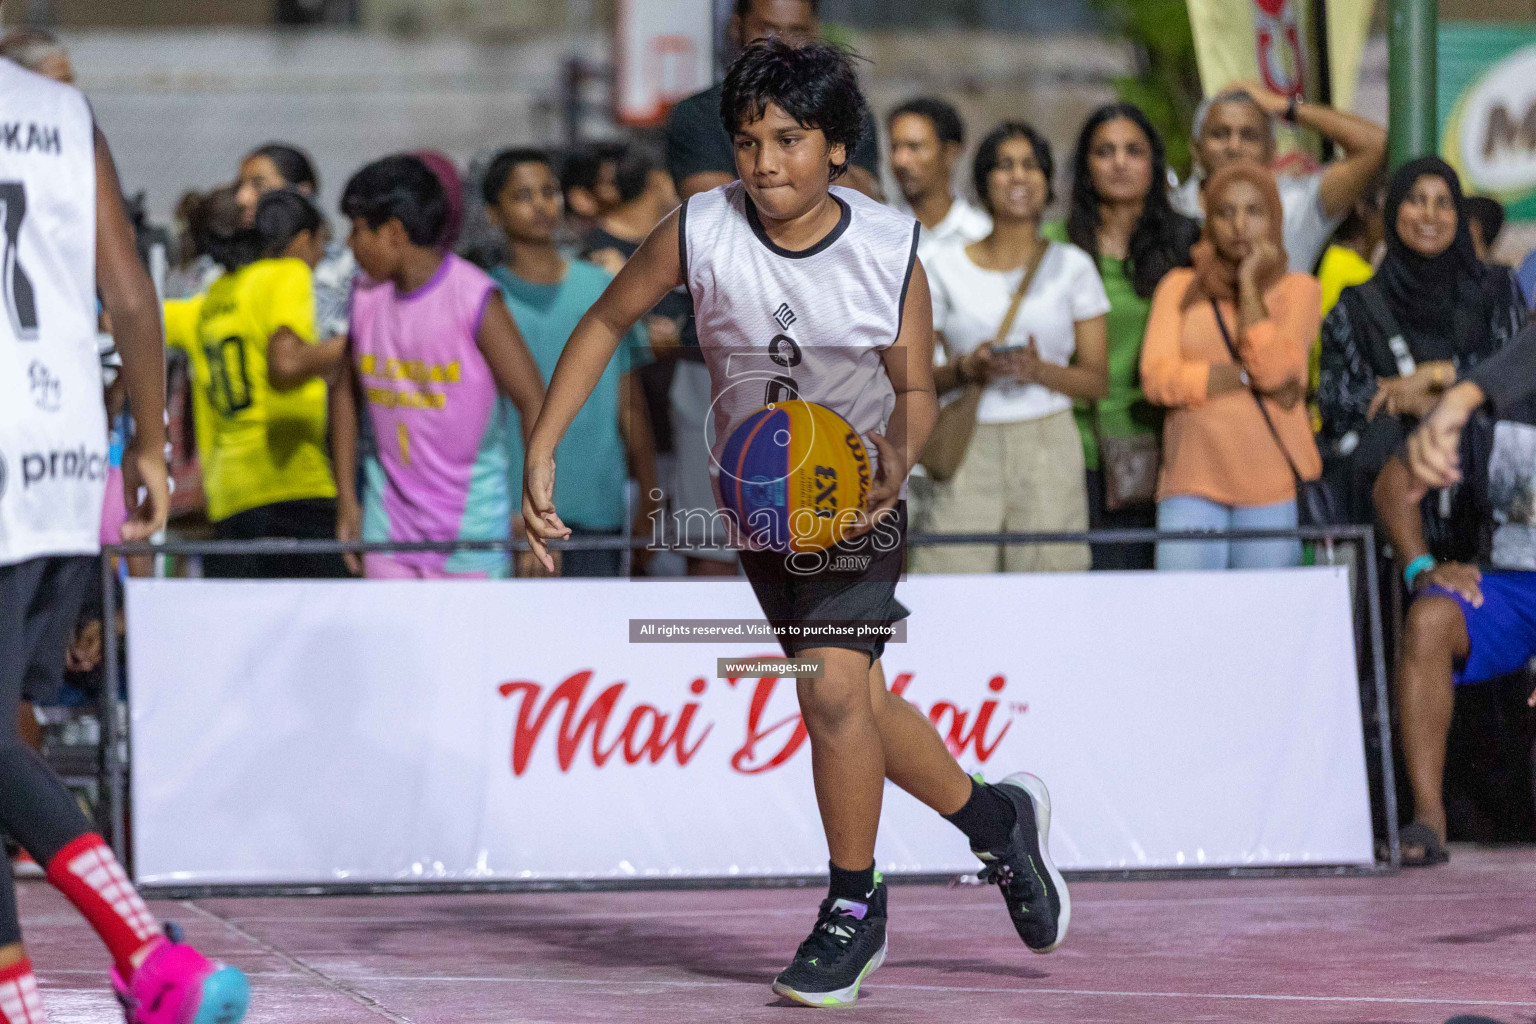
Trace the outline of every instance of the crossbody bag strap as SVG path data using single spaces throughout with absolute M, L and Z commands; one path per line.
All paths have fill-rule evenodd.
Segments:
M 1001 322 L 998 330 L 991 343 L 995 347 L 1002 347 L 1016 320 L 1024 299 L 1028 293 L 1050 245 L 1048 240 L 1036 259 L 1027 268 L 1019 284 L 1012 294 L 1009 305 Z M 984 388 L 983 384 L 976 382 L 966 382 L 968 387 Z
M 1404 334 L 1386 299 L 1379 279 L 1373 278 L 1355 288 L 1364 305 L 1368 316 L 1387 339 L 1387 346 L 1400 376 L 1409 376 L 1418 368 Z
M 1249 393 L 1256 403 L 1262 416 L 1298 486 L 1304 482 L 1268 412 L 1261 395 L 1250 390 Z M 1210 303 L 1226 347 L 1237 365 L 1246 369 L 1240 354 L 1230 334 L 1217 300 L 1212 296 Z
M 1402 331 L 1382 291 L 1382 286 L 1379 280 L 1373 278 L 1355 287 L 1357 292 L 1363 302 L 1370 317 L 1375 321 L 1377 326 L 1387 337 L 1402 336 Z
M 1035 260 L 1028 266 L 1012 296 L 1010 303 L 993 342 L 994 347 L 1002 347 L 1016 320 L 1024 299 L 1029 291 L 1032 284 L 1050 246 L 1050 242 L 1046 241 Z

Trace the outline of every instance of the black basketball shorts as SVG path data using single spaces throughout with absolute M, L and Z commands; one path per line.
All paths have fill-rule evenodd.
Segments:
M 43 705 L 54 701 L 62 684 L 66 653 L 88 588 L 96 581 L 97 559 L 88 556 L 38 557 L 24 562 L 0 567 L 0 690 L 6 706 L 18 698 Z
M 883 654 L 887 628 L 910 613 L 895 597 L 895 588 L 904 568 L 908 512 L 904 500 L 873 530 L 821 552 L 785 554 L 768 551 L 741 551 L 741 563 L 768 621 L 778 630 L 780 643 L 787 656 L 816 647 L 831 647 L 864 651 L 873 665 Z M 797 626 L 798 635 L 788 629 Z

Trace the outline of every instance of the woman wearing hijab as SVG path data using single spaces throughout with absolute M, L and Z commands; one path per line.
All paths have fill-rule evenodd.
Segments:
M 1385 429 L 1368 429 L 1383 411 L 1389 417 L 1421 417 L 1456 379 L 1506 344 L 1523 326 L 1524 312 L 1511 275 L 1504 269 L 1483 264 L 1475 255 L 1458 174 L 1444 161 L 1431 155 L 1405 164 L 1391 179 L 1384 208 L 1387 255 L 1372 281 L 1345 289 L 1323 326 L 1319 400 L 1323 423 L 1321 438 L 1330 453 L 1370 460 L 1378 469 L 1402 435 L 1400 423 L 1389 422 Z M 1384 445 L 1379 458 L 1368 457 Z
M 1296 480 L 1316 479 L 1322 468 L 1303 403 L 1310 347 L 1320 323 L 1320 286 L 1310 274 L 1288 273 L 1282 233 L 1283 214 L 1273 174 L 1254 163 L 1231 164 L 1210 178 L 1203 193 L 1207 218 L 1201 239 L 1192 250 L 1193 267 L 1170 270 L 1154 293 L 1141 361 L 1143 387 L 1150 400 L 1169 409 L 1164 428 L 1164 456 L 1158 491 L 1158 528 L 1164 530 L 1293 529 L 1297 525 Z M 1285 567 L 1300 564 L 1299 541 L 1298 540 L 1166 542 L 1157 544 L 1156 568 L 1166 570 Z
M 1508 342 L 1519 330 L 1526 316 L 1511 276 L 1504 269 L 1485 265 L 1476 258 L 1456 171 L 1437 157 L 1425 157 L 1403 165 L 1390 181 L 1383 215 L 1387 254 L 1372 281 L 1345 289 L 1323 324 L 1318 400 L 1323 425 L 1318 439 L 1346 498 L 1351 521 L 1373 522 L 1372 491 L 1378 474 L 1416 420 L 1427 413 L 1445 390 Z M 1467 554 L 1456 547 L 1468 532 L 1435 521 L 1443 514 L 1437 498 L 1426 500 L 1426 530 L 1437 557 L 1454 558 Z

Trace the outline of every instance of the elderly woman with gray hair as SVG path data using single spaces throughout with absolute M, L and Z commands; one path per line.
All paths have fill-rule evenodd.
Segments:
M 64 84 L 74 84 L 74 72 L 67 50 L 55 36 L 41 29 L 23 28 L 7 34 L 0 42 L 0 58 L 8 59 L 28 70 Z
M 1192 136 L 1199 171 L 1171 196 L 1176 210 L 1199 221 L 1204 219 L 1200 194 L 1205 180 L 1230 164 L 1247 161 L 1275 170 L 1284 215 L 1282 232 L 1291 272 L 1312 274 L 1331 236 L 1381 170 L 1386 156 L 1387 131 L 1369 120 L 1325 106 L 1279 95 L 1256 83 L 1239 83 L 1201 103 L 1194 118 Z M 1294 174 L 1275 166 L 1277 121 L 1313 130 L 1342 150 L 1344 157 L 1310 173 Z

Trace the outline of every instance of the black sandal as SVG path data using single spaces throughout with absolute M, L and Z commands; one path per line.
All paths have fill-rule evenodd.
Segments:
M 1449 852 L 1434 830 L 1422 822 L 1416 821 L 1403 828 L 1400 834 L 1400 846 L 1403 851 L 1402 867 L 1423 867 L 1434 866 L 1446 863 L 1450 857 Z M 1409 846 L 1421 848 L 1423 852 L 1420 856 L 1410 857 L 1407 852 Z

